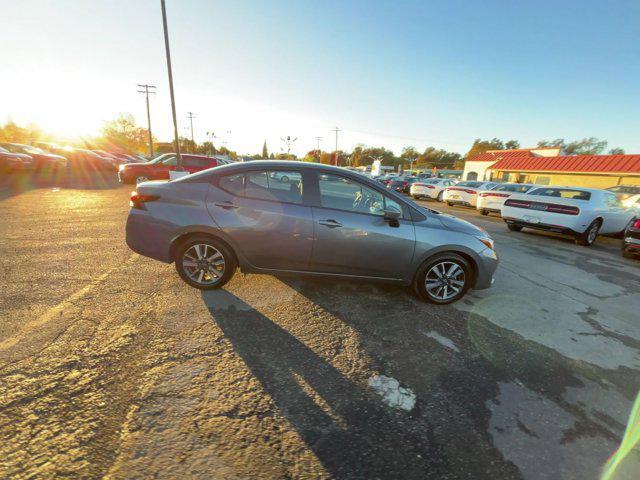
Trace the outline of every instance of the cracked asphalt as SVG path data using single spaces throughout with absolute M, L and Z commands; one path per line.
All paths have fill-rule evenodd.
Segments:
M 19 177 L 0 183 L 0 272 L 3 278 L 0 307 L 0 478 L 280 478 L 598 479 L 603 462 L 617 449 L 640 382 L 640 263 L 620 256 L 618 239 L 600 238 L 592 249 L 580 247 L 560 236 L 536 232 L 508 232 L 500 218 L 479 216 L 472 210 L 428 202 L 428 206 L 450 211 L 490 231 L 501 259 L 493 289 L 473 293 L 454 306 L 436 307 L 419 302 L 408 289 L 375 284 L 238 274 L 222 290 L 202 293 L 181 282 L 173 267 L 131 253 L 123 242 L 130 187 L 121 187 L 109 178 L 94 177 L 52 184 Z M 415 406 L 409 411 L 390 407 L 370 384 L 371 377 L 384 375 L 415 394 Z M 625 478 L 638 478 L 640 469 L 630 470 Z

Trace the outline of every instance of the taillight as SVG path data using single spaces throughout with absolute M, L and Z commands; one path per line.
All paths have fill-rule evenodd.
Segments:
M 470 194 L 474 194 L 478 193 L 474 190 L 471 190 L 459 187 L 449 187 L 445 190 L 450 191 L 452 190 L 457 191 L 463 191 L 466 193 Z
M 502 197 L 507 198 L 511 195 L 510 194 L 498 193 L 491 193 L 485 192 L 487 193 L 479 193 L 480 197 Z
M 528 208 L 532 207 L 530 202 L 511 199 L 510 199 L 506 201 L 505 202 L 504 206 L 509 206 L 519 208 Z
M 130 199 L 130 205 L 132 208 L 145 209 L 144 204 L 148 202 L 154 201 L 160 198 L 158 195 L 139 194 L 135 191 L 132 191 Z
M 640 218 L 639 218 L 635 220 L 632 225 L 632 228 L 636 229 L 640 229 Z
M 403 187 L 408 185 L 408 182 L 403 182 L 402 185 Z
M 547 206 L 546 211 L 554 213 L 558 213 L 572 215 L 579 215 L 579 208 L 572 206 L 567 206 L 551 204 Z

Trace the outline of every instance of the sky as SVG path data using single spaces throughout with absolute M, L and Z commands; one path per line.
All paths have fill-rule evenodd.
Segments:
M 640 153 L 640 0 L 487 1 L 233 0 L 166 0 L 180 136 L 190 136 L 187 111 L 194 112 L 194 137 L 198 143 L 215 136 L 214 143 L 249 155 L 261 152 L 263 141 L 276 153 L 285 148 L 280 137 L 297 138 L 291 152 L 302 154 L 319 144 L 325 150 L 335 149 L 335 128 L 339 127 L 338 148 L 348 150 L 359 143 L 387 147 L 399 153 L 404 146 L 437 147 L 465 154 L 475 138 L 517 139 L 523 147 L 534 146 L 540 139 L 600 137 L 630 153 Z M 152 130 L 160 141 L 172 139 L 172 125 L 160 5 L 160 0 L 0 0 L 1 24 L 0 123 L 10 118 L 20 124 L 36 123 L 46 131 L 62 136 L 97 135 L 104 122 L 123 112 L 131 112 L 141 126 L 146 126 L 145 98 L 137 93 L 136 83 L 156 84 L 158 93 L 151 100 Z

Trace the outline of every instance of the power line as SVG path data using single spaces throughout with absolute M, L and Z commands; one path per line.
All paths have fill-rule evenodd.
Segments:
M 317 150 L 320 151 L 320 143 L 323 139 L 323 137 L 317 136 L 313 138 L 317 141 Z
M 152 137 L 151 122 L 150 114 L 149 95 L 153 95 L 157 93 L 153 90 L 155 90 L 157 86 L 145 84 L 137 84 L 137 86 L 145 90 L 138 90 L 138 94 L 139 93 L 145 94 L 146 100 L 146 104 L 148 124 L 149 147 L 150 155 L 151 160 L 154 156 L 153 141 Z

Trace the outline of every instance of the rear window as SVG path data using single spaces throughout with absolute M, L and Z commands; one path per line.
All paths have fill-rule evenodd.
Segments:
M 484 184 L 482 183 L 484 182 L 469 181 L 465 181 L 467 182 L 461 182 L 456 185 L 459 186 L 464 186 L 472 188 L 477 188 Z
M 499 191 L 506 191 L 511 192 L 522 193 L 526 192 L 532 188 L 530 185 L 500 185 L 494 189 L 492 190 Z
M 528 193 L 531 195 L 546 196 L 548 197 L 563 198 L 581 200 L 588 201 L 591 197 L 591 193 L 587 191 L 577 190 L 571 189 L 549 188 L 537 188 Z

